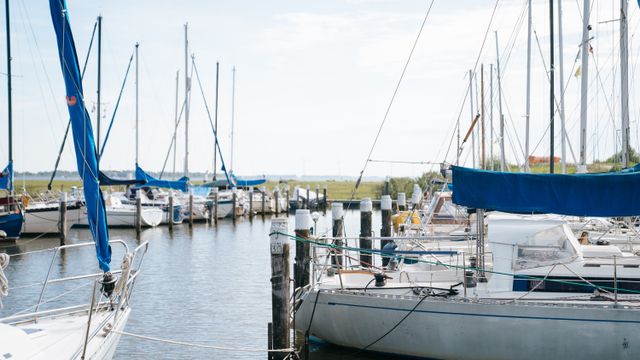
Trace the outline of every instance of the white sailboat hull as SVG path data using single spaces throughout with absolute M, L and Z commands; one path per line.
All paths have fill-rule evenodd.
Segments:
M 419 298 L 412 296 L 400 296 L 334 291 L 322 291 L 315 305 L 317 292 L 307 293 L 297 316 L 296 326 L 300 330 L 307 330 L 315 306 L 315 311 L 310 329 L 310 334 L 337 345 L 362 349 L 373 343 L 367 350 L 392 354 L 440 359 L 605 359 L 640 359 L 640 334 L 637 330 L 640 325 L 640 311 L 626 308 L 613 309 L 591 304 L 566 306 L 533 304 L 477 303 L 460 300 L 427 298 L 403 321 L 401 320 L 418 304 Z M 387 335 L 382 336 L 401 321 L 400 325 Z
M 135 207 L 123 207 L 121 208 L 106 208 L 107 222 L 109 227 L 136 227 L 136 214 Z M 153 207 L 143 207 L 141 214 L 141 222 L 143 227 L 154 227 L 160 224 L 163 219 L 163 212 L 161 209 Z M 86 212 L 80 219 L 78 223 L 79 226 L 88 226 Z
M 59 232 L 60 213 L 59 206 L 55 206 L 32 209 L 27 208 L 24 214 L 24 220 L 22 228 L 22 234 L 58 234 Z M 80 218 L 85 212 L 81 206 L 71 206 L 67 208 L 66 217 L 67 217 L 66 226 L 67 231 L 73 224 L 78 222 Z

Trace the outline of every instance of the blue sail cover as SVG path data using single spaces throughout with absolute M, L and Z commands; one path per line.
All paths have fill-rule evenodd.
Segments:
M 148 174 L 141 168 L 136 164 L 136 169 L 135 176 L 136 180 L 142 180 L 146 181 L 143 186 L 166 188 L 187 192 L 189 178 L 183 177 L 176 181 L 160 180 L 153 177 Z
M 236 186 L 243 187 L 257 186 L 266 183 L 266 179 L 245 180 L 238 179 L 232 171 L 230 174 L 233 179 L 234 183 L 235 181 Z
M 471 208 L 488 209 L 516 213 L 549 213 L 578 216 L 597 216 L 608 217 L 640 215 L 640 172 L 622 172 L 591 174 L 574 174 L 570 175 L 552 174 L 510 173 L 479 170 L 453 166 L 453 194 L 452 201 L 457 204 Z
M 10 162 L 0 173 L 0 189 L 5 190 L 11 191 L 13 188 L 12 180 L 13 178 L 13 169 L 12 162 Z
M 105 272 L 110 271 L 111 252 L 107 227 L 106 214 L 104 202 L 99 186 L 97 154 L 90 117 L 85 107 L 81 77 L 74 40 L 67 15 L 66 2 L 62 0 L 50 0 L 50 7 L 52 22 L 55 30 L 60 61 L 66 89 L 66 97 L 71 123 L 78 171 L 83 183 L 89 227 L 96 245 L 96 252 L 100 268 Z
M 125 180 L 121 179 L 114 179 L 109 177 L 101 171 L 99 171 L 99 181 L 101 186 L 123 186 L 138 185 L 142 185 L 146 183 L 146 180 L 129 179 Z

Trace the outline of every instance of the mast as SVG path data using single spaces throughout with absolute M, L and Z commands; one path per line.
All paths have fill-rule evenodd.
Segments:
M 469 71 L 469 90 L 470 106 L 471 124 L 473 124 L 474 115 L 473 98 L 473 74 L 471 68 Z M 475 168 L 476 166 L 476 156 L 475 133 L 475 129 L 471 129 L 472 133 L 472 167 Z
M 581 95 L 580 118 L 580 162 L 577 168 L 577 173 L 587 173 L 586 163 L 587 118 L 588 72 L 589 37 L 589 19 L 590 15 L 589 0 L 583 0 L 583 26 L 582 31 L 581 54 Z
M 530 151 L 530 107 L 531 75 L 531 51 L 532 29 L 532 1 L 528 0 L 528 19 L 527 48 L 527 59 L 526 82 L 526 102 L 525 119 L 526 123 L 525 128 L 525 173 L 530 171 L 529 157 Z
M 176 73 L 176 79 L 175 106 L 174 127 L 174 131 L 177 131 L 178 121 L 178 111 L 179 81 L 179 70 L 177 70 Z M 176 164 L 177 138 L 173 143 L 173 174 L 175 177 L 176 171 Z M 175 137 L 175 132 L 174 135 Z
M 620 60 L 621 82 L 621 118 L 622 140 L 622 159 L 623 167 L 626 168 L 630 165 L 629 153 L 630 145 L 629 112 L 628 89 L 628 34 L 627 13 L 628 7 L 627 0 L 621 0 L 620 17 Z
M 215 124 L 214 126 L 216 134 L 218 133 L 218 112 L 219 90 L 219 62 L 216 62 L 216 78 L 215 101 Z M 215 143 L 216 139 L 214 139 L 214 151 L 213 174 L 213 181 L 215 181 L 217 177 L 217 147 Z
M 485 156 L 485 110 L 484 87 L 484 68 L 482 63 L 481 65 L 481 87 L 480 91 L 481 97 L 480 103 L 481 113 L 481 167 L 483 170 L 486 169 Z
M 102 38 L 101 34 L 102 16 L 99 14 L 98 19 L 97 49 L 97 97 L 96 116 L 97 114 L 96 123 L 97 128 L 96 143 L 96 150 L 99 154 L 101 135 L 100 137 L 101 119 L 101 50 Z
M 555 58 L 554 57 L 554 31 L 553 0 L 549 0 L 549 10 L 550 32 L 550 156 L 549 171 L 552 175 L 554 172 L 554 123 L 555 105 L 554 90 L 555 86 L 554 77 L 555 72 L 554 65 Z
M 499 139 L 500 143 L 500 171 L 504 172 L 506 168 L 505 163 L 504 135 L 504 117 L 502 109 L 502 99 L 500 67 L 499 49 L 498 40 L 498 36 L 497 31 L 495 31 L 496 49 L 496 60 L 498 87 L 499 116 L 500 118 L 500 135 Z
M 566 174 L 566 139 L 565 116 L 565 97 L 564 84 L 565 78 L 564 78 L 563 41 L 563 31 L 562 20 L 563 16 L 562 11 L 562 0 L 557 0 L 558 12 L 558 25 L 559 47 L 559 63 L 560 93 L 560 109 L 559 113 L 561 122 L 561 170 L 562 174 Z
M 235 65 L 232 70 L 232 93 L 231 116 L 231 148 L 230 167 L 232 173 L 233 171 L 233 167 L 234 141 L 235 119 L 235 80 L 236 70 Z
M 490 64 L 490 152 L 491 170 L 495 170 L 495 166 L 493 146 L 493 140 L 494 142 L 493 135 L 493 64 Z
M 189 131 L 189 100 L 188 102 L 189 97 L 190 81 L 188 73 L 189 68 L 188 67 L 188 23 L 185 23 L 184 28 L 185 34 L 185 100 L 185 148 L 184 171 L 184 176 L 187 177 L 189 176 L 189 169 L 188 165 L 189 159 L 189 143 L 188 139 Z
M 135 161 L 136 167 L 139 163 L 139 95 L 139 78 L 138 55 L 139 43 L 136 43 L 135 46 L 136 73 L 135 72 L 136 77 L 135 86 Z
M 8 164 L 11 165 L 13 161 L 12 146 L 12 89 L 11 50 L 10 21 L 10 13 L 9 0 L 5 0 L 6 34 L 6 45 L 7 49 L 6 53 L 7 57 L 7 97 L 8 105 L 7 103 L 8 119 Z M 13 194 L 13 171 L 10 171 L 9 188 L 9 192 Z

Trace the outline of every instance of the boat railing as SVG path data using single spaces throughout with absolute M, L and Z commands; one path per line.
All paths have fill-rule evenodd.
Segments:
M 122 240 L 111 240 L 108 244 L 121 246 L 127 255 L 131 253 L 130 262 L 127 269 L 115 269 L 110 272 L 117 276 L 127 276 L 124 286 L 115 303 L 110 299 L 95 301 L 95 286 L 103 276 L 102 272 L 84 274 L 55 278 L 51 278 L 52 270 L 62 250 L 96 246 L 93 242 L 80 243 L 61 246 L 51 249 L 53 253 L 51 261 L 36 304 L 22 311 L 10 316 L 0 319 L 0 322 L 17 324 L 15 323 L 36 322 L 40 318 L 54 317 L 62 314 L 85 313 L 90 309 L 95 310 L 109 306 L 115 309 L 113 316 L 117 318 L 118 312 L 129 303 L 134 284 L 138 276 L 148 248 L 148 241 L 143 242 L 130 253 L 128 245 Z M 88 284 L 94 284 L 94 290 L 91 297 L 93 304 L 82 304 L 54 309 L 40 310 L 41 306 L 65 296 L 87 284 L 82 285 L 47 300 L 43 300 L 48 288 L 52 285 L 63 284 L 79 280 L 92 280 Z M 32 312 L 25 312 L 34 308 Z

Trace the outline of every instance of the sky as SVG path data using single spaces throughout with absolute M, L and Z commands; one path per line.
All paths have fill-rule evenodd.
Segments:
M 184 24 L 188 22 L 189 52 L 194 58 L 210 113 L 214 117 L 216 62 L 220 64 L 218 129 L 223 158 L 230 169 L 231 149 L 232 68 L 236 67 L 233 169 L 236 174 L 246 176 L 284 174 L 357 176 L 363 168 L 431 0 L 242 0 L 232 1 L 68 0 L 69 15 L 80 61 L 84 62 L 96 16 L 102 14 L 102 138 L 114 111 L 115 104 L 134 45 L 139 42 L 139 164 L 148 171 L 160 171 L 168 155 L 174 127 L 177 70 L 179 103 L 184 102 Z M 496 0 L 435 0 L 370 159 L 430 163 L 455 162 L 457 123 L 463 137 L 473 118 L 468 96 L 469 72 L 477 64 L 472 95 L 476 109 L 481 98 L 480 63 L 485 69 L 485 109 L 487 129 L 492 105 L 497 128 L 498 108 L 497 76 L 492 77 L 494 89 L 491 97 L 489 68 L 496 67 L 496 33 L 498 38 L 506 134 L 505 150 L 510 163 L 524 162 L 526 57 L 526 0 L 498 0 L 494 19 L 490 22 Z M 64 99 L 64 89 L 47 0 L 10 0 L 13 71 L 14 139 L 14 166 L 16 171 L 45 171 L 53 169 L 68 117 Z M 593 53 L 590 57 L 587 143 L 588 161 L 609 157 L 619 146 L 619 22 L 619 2 L 594 0 L 590 19 Z M 549 92 L 546 68 L 549 63 L 548 1 L 533 0 L 531 151 L 532 155 L 548 156 Z M 578 158 L 580 78 L 575 76 L 581 33 L 582 1 L 562 1 L 563 51 L 566 127 L 571 149 Z M 107 170 L 133 170 L 135 162 L 135 71 L 132 67 L 100 167 Z M 189 170 L 210 173 L 213 167 L 213 135 L 202 94 L 194 75 L 192 83 L 189 129 Z M 637 148 L 640 110 L 635 83 L 639 44 L 635 39 L 640 23 L 638 4 L 629 2 L 631 146 Z M 366 176 L 416 176 L 438 165 L 368 162 Z M 83 83 L 89 110 L 96 104 L 97 56 L 93 48 Z M 6 84 L 0 87 L 0 163 L 7 163 Z M 177 171 L 184 169 L 184 120 L 177 131 Z M 68 145 L 59 167 L 64 170 L 75 170 L 74 150 Z M 0 41 L 2 81 L 6 81 L 4 16 Z M 472 167 L 471 143 L 467 143 L 459 162 Z M 560 119 L 556 117 L 556 154 L 560 153 Z M 168 171 L 173 170 L 173 153 L 165 164 Z M 556 68 L 559 72 L 558 41 L 556 37 Z M 567 150 L 568 162 L 574 162 L 571 151 Z

